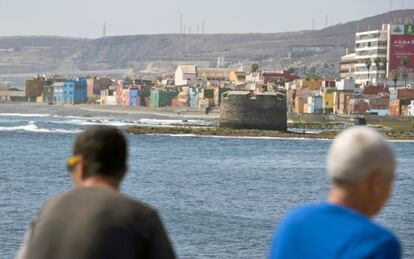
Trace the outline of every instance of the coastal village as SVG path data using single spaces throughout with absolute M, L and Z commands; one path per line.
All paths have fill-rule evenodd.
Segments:
M 207 113 L 221 107 L 223 98 L 229 95 L 249 96 L 250 99 L 263 95 L 285 95 L 286 112 L 300 114 L 336 114 L 340 115 L 357 114 L 372 114 L 380 116 L 414 116 L 414 25 L 386 24 L 381 29 L 356 33 L 355 49 L 346 49 L 340 60 L 340 78 L 321 78 L 317 75 L 311 74 L 296 76 L 294 67 L 279 71 L 262 70 L 259 63 L 250 64 L 247 69 L 242 66 L 235 68 L 223 67 L 220 57 L 215 68 L 203 67 L 192 64 L 182 64 L 177 66 L 175 71 L 152 78 L 128 78 L 118 79 L 94 76 L 68 78 L 63 75 L 38 75 L 26 81 L 25 89 L 6 88 L 0 89 L 0 102 L 35 102 L 56 105 L 94 104 L 103 105 L 158 108 L 165 107 L 200 110 Z

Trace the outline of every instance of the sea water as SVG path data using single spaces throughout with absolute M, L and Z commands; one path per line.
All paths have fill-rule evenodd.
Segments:
M 124 193 L 149 204 L 158 209 L 177 253 L 180 258 L 265 258 L 268 253 L 272 232 L 288 210 L 309 202 L 320 202 L 326 198 L 329 186 L 325 170 L 325 158 L 330 141 L 324 140 L 257 138 L 233 138 L 182 136 L 145 136 L 127 135 L 130 146 L 129 173 L 122 187 Z M 140 123 L 101 118 L 82 118 L 60 117 L 43 114 L 32 115 L 4 114 L 0 116 L 0 196 L 0 258 L 14 258 L 26 229 L 38 210 L 48 199 L 72 186 L 64 161 L 70 156 L 72 144 L 78 132 L 90 124 L 109 124 L 123 127 Z M 397 177 L 392 197 L 376 220 L 396 233 L 401 240 L 406 258 L 414 258 L 414 142 L 392 142 L 398 157 Z M 171 122 L 158 122 L 154 124 Z

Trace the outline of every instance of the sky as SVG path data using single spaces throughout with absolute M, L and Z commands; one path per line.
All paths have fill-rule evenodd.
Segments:
M 187 33 L 191 27 L 192 33 L 197 33 L 197 25 L 200 31 L 205 20 L 205 33 L 233 33 L 278 32 L 293 31 L 311 29 L 313 20 L 315 30 L 326 26 L 326 17 L 329 25 L 356 20 L 390 11 L 392 2 L 392 10 L 414 8 L 414 0 L 286 0 L 256 0 L 252 1 L 238 0 L 122 0 L 0 0 L 0 36 L 29 35 L 50 35 L 95 38 L 102 37 L 104 24 L 106 23 L 106 36 L 140 34 L 178 33 L 180 29 L 180 17 L 182 13 Z

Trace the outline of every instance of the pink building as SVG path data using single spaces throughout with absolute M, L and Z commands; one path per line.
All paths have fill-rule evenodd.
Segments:
M 113 81 L 111 79 L 107 78 L 104 78 L 95 77 L 87 79 L 87 96 L 90 97 L 99 96 L 102 90 L 108 89 L 109 86 L 112 85 Z
M 123 89 L 122 92 L 122 105 L 125 106 L 130 106 L 130 90 L 128 89 Z
M 122 105 L 123 103 L 122 98 L 123 100 L 123 81 L 121 80 L 119 80 L 116 87 L 116 105 Z

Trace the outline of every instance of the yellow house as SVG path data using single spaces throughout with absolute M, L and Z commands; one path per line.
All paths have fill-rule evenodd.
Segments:
M 312 91 L 318 91 L 320 90 L 322 85 L 322 81 L 320 80 L 316 80 L 300 79 L 299 82 L 299 88 L 302 89 L 308 89 Z
M 229 81 L 233 82 L 237 84 L 244 84 L 246 81 L 246 73 L 243 71 L 239 71 L 233 70 L 229 72 Z
M 326 91 L 323 95 L 323 102 L 322 106 L 324 114 L 325 113 L 333 113 L 334 106 L 335 92 L 333 91 Z
M 36 102 L 39 103 L 43 103 L 43 99 L 44 101 L 43 96 L 43 91 L 41 95 L 41 96 L 36 97 Z
M 305 107 L 308 101 L 308 100 L 307 96 L 296 96 L 295 99 L 295 112 L 298 113 L 305 113 Z

